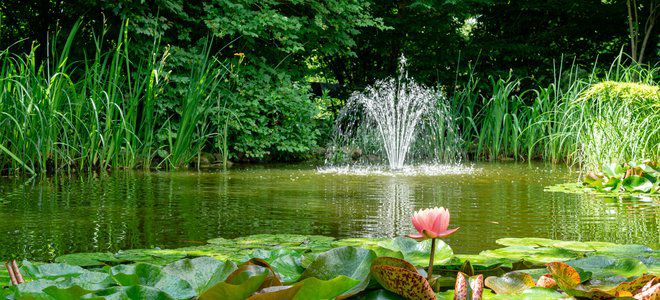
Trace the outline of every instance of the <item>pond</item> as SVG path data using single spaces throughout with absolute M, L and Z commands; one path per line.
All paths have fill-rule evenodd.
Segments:
M 656 247 L 660 246 L 660 206 L 657 201 L 632 198 L 604 198 L 595 196 L 545 192 L 544 187 L 558 183 L 574 181 L 577 175 L 560 166 L 542 164 L 473 164 L 473 172 L 465 174 L 426 176 L 376 174 L 368 175 L 324 173 L 312 165 L 267 166 L 260 165 L 238 166 L 225 173 L 217 171 L 193 172 L 149 172 L 123 171 L 93 178 L 63 177 L 35 180 L 20 178 L 0 178 L 0 256 L 42 260 L 48 260 L 65 253 L 80 252 L 116 251 L 120 249 L 157 247 L 166 248 L 196 245 L 216 237 L 230 238 L 259 233 L 317 234 L 338 237 L 390 237 L 414 232 L 409 219 L 415 209 L 437 206 L 448 207 L 452 213 L 451 226 L 461 226 L 460 230 L 446 240 L 457 253 L 477 253 L 482 250 L 497 247 L 494 240 L 504 237 L 539 237 L 567 240 L 595 240 L 622 243 L 638 243 Z

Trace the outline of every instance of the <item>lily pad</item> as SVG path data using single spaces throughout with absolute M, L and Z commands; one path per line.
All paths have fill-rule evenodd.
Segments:
M 360 248 L 350 247 L 339 247 L 320 254 L 309 266 L 302 275 L 301 278 L 305 279 L 313 277 L 323 280 L 330 280 L 338 276 L 342 275 L 359 281 L 360 283 L 346 293 L 349 295 L 355 294 L 365 289 L 369 282 L 369 275 L 372 262 L 376 259 L 376 255 L 373 251 Z
M 515 294 L 523 292 L 525 290 L 535 286 L 534 280 L 529 274 L 522 272 L 516 271 L 507 273 L 501 277 L 497 277 L 493 276 L 486 278 L 485 285 L 494 291 L 498 294 Z
M 116 264 L 122 261 L 116 258 L 113 253 L 79 253 L 63 255 L 56 258 L 54 262 L 62 263 L 84 267 L 101 266 L 109 264 Z
M 209 257 L 199 257 L 201 258 L 190 259 L 186 259 L 175 262 L 164 267 L 163 271 L 169 274 L 173 275 L 186 281 L 193 289 L 197 295 L 199 295 L 219 282 L 225 281 L 231 273 L 237 269 L 237 267 L 235 263 L 229 261 L 221 262 Z
M 227 281 L 218 283 L 202 293 L 199 297 L 200 300 L 227 299 L 246 299 L 260 288 L 266 279 L 271 273 L 270 269 L 256 266 L 250 268 L 248 272 L 241 272 L 241 274 L 233 274 L 233 280 L 228 279 Z
M 155 265 L 143 263 L 138 263 L 134 265 L 122 265 L 116 266 L 110 269 L 110 273 L 117 283 L 123 286 L 142 286 L 153 287 L 166 293 L 176 299 L 188 299 L 197 295 L 191 285 L 183 279 L 168 273 L 164 271 L 159 267 Z
M 568 260 L 578 258 L 580 255 L 572 251 L 558 248 L 538 248 L 530 246 L 510 246 L 508 247 L 483 251 L 479 254 L 483 256 L 488 256 L 496 258 L 504 258 L 514 260 L 523 260 L 531 262 L 535 264 L 541 264 L 551 262 Z
M 592 256 L 577 260 L 566 261 L 567 264 L 575 268 L 580 268 L 593 273 L 593 278 L 602 279 L 615 276 L 619 276 L 624 278 L 628 278 L 641 275 L 649 271 L 647 267 L 639 260 L 632 258 L 616 258 L 605 256 Z
M 410 238 L 398 237 L 393 239 L 379 242 L 379 246 L 395 251 L 401 252 L 403 254 L 403 258 L 407 261 L 418 267 L 423 267 L 428 266 L 431 250 L 431 240 L 426 240 L 422 242 L 418 242 Z M 440 239 L 436 239 L 436 248 L 434 258 L 434 264 L 439 265 L 449 262 L 453 255 L 452 249 Z
M 496 244 L 497 243 L 504 246 L 521 246 L 542 247 L 547 247 L 552 245 L 558 242 L 558 241 L 550 239 L 544 238 L 503 238 L 496 240 Z
M 132 286 L 128 287 L 124 286 L 115 286 L 95 293 L 93 294 L 87 295 L 82 299 L 92 298 L 96 299 L 100 298 L 107 299 L 143 299 L 166 300 L 175 299 L 166 293 L 158 289 L 152 287 L 144 286 Z
M 517 294 L 496 295 L 488 299 L 507 300 L 534 300 L 557 299 L 566 299 L 566 296 L 552 289 L 545 288 L 539 287 L 532 287 Z

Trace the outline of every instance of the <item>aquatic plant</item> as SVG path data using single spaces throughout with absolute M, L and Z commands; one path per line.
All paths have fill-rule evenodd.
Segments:
M 51 299 L 104 298 L 215 299 L 314 299 L 347 298 L 358 299 L 377 297 L 384 299 L 474 299 L 494 297 L 498 299 L 518 299 L 528 297 L 559 299 L 573 296 L 600 299 L 614 296 L 658 295 L 660 268 L 657 251 L 641 245 L 627 245 L 599 242 L 564 241 L 541 238 L 506 238 L 496 241 L 506 247 L 469 255 L 453 254 L 448 246 L 440 241 L 442 250 L 437 258 L 434 273 L 441 276 L 429 282 L 420 268 L 431 251 L 429 239 L 419 243 L 411 239 L 400 237 L 392 239 L 354 238 L 339 240 L 322 236 L 286 235 L 253 235 L 230 240 L 220 238 L 209 240 L 209 244 L 175 249 L 138 249 L 121 251 L 117 253 L 82 253 L 60 256 L 52 263 L 22 262 L 19 268 L 26 282 L 0 289 L 0 297 Z M 0 286 L 10 284 L 10 274 L 0 269 Z
M 428 280 L 432 280 L 432 275 L 436 238 L 443 238 L 449 236 L 460 228 L 448 229 L 450 219 L 450 215 L 448 210 L 442 207 L 437 207 L 429 209 L 422 209 L 415 213 L 412 218 L 412 222 L 415 228 L 419 233 L 410 235 L 407 236 L 418 241 L 423 241 L 429 239 L 431 240 L 431 251 L 428 269 Z

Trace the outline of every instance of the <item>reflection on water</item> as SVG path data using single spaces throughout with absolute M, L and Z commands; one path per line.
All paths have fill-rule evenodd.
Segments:
M 254 167 L 235 169 L 226 174 L 186 172 L 166 173 L 121 172 L 97 178 L 53 178 L 36 182 L 23 179 L 0 178 L 0 258 L 11 256 L 33 259 L 48 259 L 63 253 L 86 251 L 116 251 L 120 249 L 152 247 L 176 247 L 197 244 L 218 236 L 229 238 L 256 233 L 284 233 L 319 234 L 341 237 L 369 236 L 374 237 L 403 235 L 414 231 L 409 219 L 415 210 L 435 206 L 448 207 L 452 214 L 451 226 L 462 228 L 447 240 L 457 252 L 468 253 L 494 247 L 497 238 L 528 236 L 575 240 L 596 240 L 626 243 L 641 243 L 656 247 L 660 245 L 660 207 L 656 202 L 637 199 L 606 199 L 590 196 L 543 192 L 545 186 L 572 180 L 575 176 L 558 166 L 503 164 L 480 164 L 475 167 L 479 172 L 434 176 L 402 176 L 331 174 L 317 172 L 313 165 L 299 169 Z

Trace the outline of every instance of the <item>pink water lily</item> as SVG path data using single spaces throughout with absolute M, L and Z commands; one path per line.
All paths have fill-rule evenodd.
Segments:
M 415 228 L 419 233 L 410 235 L 407 236 L 418 241 L 422 241 L 428 239 L 443 238 L 449 236 L 460 228 L 448 229 L 450 218 L 450 214 L 448 210 L 442 207 L 434 207 L 436 208 L 422 209 L 415 213 L 412 218 L 412 222 Z

